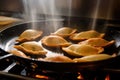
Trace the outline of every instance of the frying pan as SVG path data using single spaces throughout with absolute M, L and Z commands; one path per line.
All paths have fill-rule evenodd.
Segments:
M 83 70 L 92 70 L 101 69 L 105 66 L 109 64 L 110 64 L 114 63 L 117 58 L 119 58 L 119 53 L 120 37 L 120 28 L 118 27 L 108 27 L 105 32 L 106 36 L 105 35 L 105 39 L 109 40 L 113 40 L 113 39 L 115 40 L 115 44 L 108 49 L 108 51 L 106 48 L 106 53 L 109 54 L 114 53 L 118 53 L 115 55 L 117 55 L 116 57 L 105 60 L 96 61 L 90 62 L 80 62 L 76 63 L 68 62 L 65 63 L 61 62 L 51 62 L 36 60 L 33 58 L 29 59 L 13 55 L 8 53 L 7 51 L 12 49 L 14 44 L 16 44 L 15 40 L 24 30 L 29 29 L 34 29 L 41 30 L 43 31 L 43 35 L 42 36 L 48 35 L 52 32 L 56 31 L 57 29 L 61 27 L 61 25 L 56 25 L 58 26 L 53 25 L 54 23 L 53 21 L 37 21 L 35 22 L 28 22 L 20 24 L 15 25 L 5 29 L 0 32 L 0 53 L 4 55 L 0 58 L 1 59 L 2 59 L 6 57 L 11 56 L 13 57 L 13 60 L 18 61 L 20 63 L 21 63 L 26 66 L 32 68 L 30 67 L 35 66 L 35 69 L 39 69 L 51 71 L 68 72 L 75 72 Z M 79 30 L 82 28 L 79 27 L 75 27 Z M 56 23 L 60 22 L 61 24 L 61 21 L 55 21 L 55 23 Z M 62 27 L 64 26 L 63 24 Z

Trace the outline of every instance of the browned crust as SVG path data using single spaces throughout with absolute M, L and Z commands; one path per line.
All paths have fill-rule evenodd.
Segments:
M 47 52 L 43 50 L 39 51 L 35 51 L 26 49 L 20 45 L 15 45 L 14 48 L 15 48 L 28 54 L 35 55 L 45 55 Z
M 21 42 L 30 41 L 34 40 L 40 37 L 43 33 L 42 31 L 37 31 L 40 33 L 38 35 L 34 36 L 31 38 L 25 38 L 19 39 L 21 38 L 16 39 L 17 42 Z
M 66 34 L 60 34 L 55 32 L 50 34 L 54 35 L 57 35 L 62 37 L 66 37 L 70 36 L 76 32 L 77 30 L 78 29 L 74 29 L 70 32 L 72 33 Z M 69 27 L 62 27 L 64 28 L 60 28 L 60 29 L 64 29 Z M 72 29 L 72 28 L 71 27 L 71 29 Z
M 71 45 L 71 43 L 66 41 L 65 39 L 59 36 L 53 35 L 49 35 L 51 36 L 47 36 L 43 37 L 41 41 L 43 45 L 44 44 L 45 46 L 54 47 L 62 47 Z M 47 39 L 52 38 L 52 36 L 55 36 L 59 39 L 57 40 L 62 40 L 66 42 L 64 43 L 59 43 L 59 41 L 56 45 L 56 43 L 54 44 L 49 43 L 48 44 Z

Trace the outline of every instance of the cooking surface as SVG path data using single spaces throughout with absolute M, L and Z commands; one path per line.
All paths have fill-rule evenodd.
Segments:
M 108 32 L 112 33 L 113 35 L 117 33 L 118 35 L 115 36 L 111 38 L 115 38 L 118 42 L 116 44 L 118 48 L 120 44 L 119 44 L 119 31 L 120 31 L 120 28 L 119 27 L 111 27 L 108 29 Z M 108 67 L 104 69 L 105 72 L 116 72 L 116 67 L 118 72 L 119 71 L 119 67 L 118 66 L 117 67 L 115 66 L 113 67 L 113 66 L 109 66 Z M 16 65 L 16 63 L 14 64 L 14 62 L 11 62 L 15 60 L 10 61 L 10 63 L 9 63 L 9 59 L 8 60 L 7 62 L 8 62 L 8 65 L 6 66 L 6 63 L 5 65 L 7 69 L 8 66 L 12 65 L 13 66 Z M 11 44 L 11 41 L 14 41 L 14 38 L 16 38 L 16 37 L 13 38 L 13 36 L 9 43 L 9 41 L 7 45 Z M 9 72 L 9 69 L 7 73 L 11 73 L 16 75 L 16 72 L 14 73 L 14 70 L 13 70 L 13 72 Z M 2 66 L 4 66 L 4 64 L 3 65 L 1 65 L 2 68 L 1 69 L 2 72 L 4 72 L 4 70 L 6 70 L 6 69 L 3 69 L 3 67 Z M 82 29 L 81 30 L 85 30 L 90 28 L 85 28 L 85 27 L 82 27 Z M 17 75 L 20 75 L 21 76 L 21 73 L 22 71 L 21 70 L 19 74 L 17 74 Z M 3 60 L 0 60 L 1 63 L 3 63 L 4 59 Z M 24 67 L 25 67 L 24 65 L 22 66 L 24 71 Z M 115 65 L 120 65 L 119 63 Z M 108 34 L 109 37 L 111 34 Z M 111 31 L 111 30 L 115 30 L 115 31 Z M 1 56 L 5 54 L 2 54 Z M 118 58 L 118 61 L 119 61 L 119 58 Z M 18 65 L 18 66 L 21 66 L 21 65 Z M 12 35 L 12 33 L 10 35 Z M 4 75 L 4 73 L 2 73 Z M 98 29 L 95 29 L 98 30 Z M 28 78 L 29 78 L 29 75 Z M 109 30 L 109 29 L 111 29 Z M 16 36 L 18 36 L 16 35 Z M 111 70 L 111 69 L 113 69 Z M 82 23 L 83 24 L 83 23 Z M 24 27 L 23 28 L 24 28 Z M 8 37 L 7 37 L 8 38 Z M 4 44 L 4 43 L 3 44 Z M 9 57 L 8 57 L 9 58 Z M 11 59 L 11 58 L 10 59 Z M 6 60 L 5 60 L 6 61 Z M 10 68 L 9 68 L 10 69 Z M 14 69 L 14 68 L 13 68 Z M 23 75 L 23 74 L 22 74 Z M 10 75 L 11 76 L 11 75 Z

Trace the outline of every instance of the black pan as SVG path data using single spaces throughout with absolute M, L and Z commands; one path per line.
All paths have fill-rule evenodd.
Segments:
M 105 30 L 106 36 L 104 37 L 108 40 L 113 40 L 113 38 L 116 42 L 115 45 L 111 46 L 111 49 L 110 47 L 108 51 L 106 48 L 106 53 L 109 54 L 113 53 L 117 53 L 117 57 L 108 59 L 106 60 L 97 61 L 89 62 L 72 63 L 70 62 L 66 63 L 60 62 L 53 62 L 39 61 L 32 58 L 30 59 L 25 58 L 9 54 L 7 51 L 7 50 L 11 50 L 16 43 L 15 44 L 15 40 L 24 30 L 33 28 L 38 30 L 42 30 L 43 32 L 43 36 L 48 35 L 52 32 L 56 31 L 61 25 L 56 25 L 58 26 L 53 25 L 54 23 L 55 22 L 49 21 L 40 21 L 36 22 L 29 22 L 16 25 L 8 28 L 0 32 L 0 48 L 1 46 L 0 53 L 5 55 L 1 57 L 0 58 L 1 59 L 2 59 L 8 56 L 13 56 L 13 59 L 19 62 L 20 63 L 24 64 L 24 65 L 29 67 L 34 66 L 35 66 L 36 69 L 40 69 L 54 71 L 67 72 L 80 71 L 86 69 L 84 70 L 88 69 L 92 70 L 101 69 L 108 64 L 115 63 L 113 62 L 117 59 L 115 58 L 119 58 L 119 53 L 118 55 L 119 51 L 120 37 L 120 28 L 118 27 L 108 27 L 106 31 Z M 80 28 L 81 27 L 77 27 L 79 31 Z M 56 23 L 60 21 L 56 21 L 55 24 Z

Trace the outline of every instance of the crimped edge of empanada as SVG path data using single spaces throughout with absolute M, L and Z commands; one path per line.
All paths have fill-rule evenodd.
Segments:
M 68 42 L 68 41 L 61 37 L 56 35 L 48 35 L 50 36 L 46 36 L 41 39 L 42 44 L 49 47 L 63 47 L 71 45 L 73 43 Z M 56 36 L 62 40 L 63 40 L 67 43 L 62 44 L 64 43 L 59 44 L 61 43 L 55 44 L 50 44 L 45 41 L 50 37 L 52 36 Z
M 51 35 L 57 35 L 63 37 L 67 37 L 73 34 L 77 31 L 77 29 L 71 28 L 69 29 L 74 29 L 70 32 L 72 33 L 66 34 L 61 34 L 54 32 L 55 33 L 51 33 Z M 59 28 L 61 29 L 68 28 L 70 27 L 62 27 L 64 28 Z M 58 30 L 59 30 L 59 29 L 58 28 Z
M 26 53 L 26 54 L 37 55 L 45 55 L 47 52 L 43 50 L 39 51 L 34 51 L 26 49 L 20 45 L 15 45 L 14 48 L 15 48 Z
M 83 38 L 74 38 L 77 34 L 80 34 L 81 32 L 80 33 L 75 33 L 73 34 L 69 37 L 72 40 L 78 41 L 79 40 L 80 41 L 86 40 L 91 38 L 85 38 L 83 37 Z M 96 38 L 103 38 L 105 36 L 105 33 L 99 33 L 100 35 L 97 37 Z M 89 30 L 89 31 L 94 31 L 94 30 Z M 83 33 L 84 31 L 82 31 Z M 86 31 L 85 31 L 86 32 Z M 93 38 L 93 37 L 92 38 Z M 95 38 L 95 37 L 94 37 Z
M 18 42 L 22 42 L 31 41 L 36 39 L 40 37 L 43 33 L 43 31 L 39 31 L 35 30 L 38 32 L 39 32 L 39 34 L 35 36 L 33 36 L 33 37 L 29 39 L 30 38 L 24 38 L 20 39 L 18 35 L 18 39 L 15 40 Z M 21 32 L 21 34 L 22 34 L 22 33 Z

